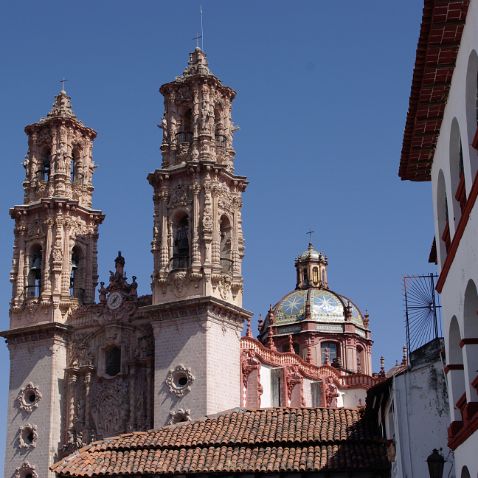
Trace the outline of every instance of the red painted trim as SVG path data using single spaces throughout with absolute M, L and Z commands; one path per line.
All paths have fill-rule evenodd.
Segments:
M 448 430 L 448 445 L 450 449 L 454 450 L 468 439 L 478 428 L 478 415 L 475 415 L 469 422 L 465 423 L 461 421 L 457 422 L 452 422 Z
M 465 182 L 464 173 L 462 172 L 460 176 L 460 178 L 458 186 L 455 195 L 455 199 L 459 202 L 460 206 L 460 210 L 462 214 L 466 203 L 466 197 Z
M 476 149 L 478 149 L 478 127 L 477 129 L 474 136 L 472 143 L 472 147 Z
M 454 259 L 462 237 L 469 219 L 470 214 L 474 206 L 478 193 L 478 173 L 475 177 L 470 194 L 457 227 L 446 258 L 441 271 L 436 287 L 437 292 L 441 293 L 445 283 L 448 274 Z
M 449 371 L 456 370 L 464 370 L 464 368 L 463 364 L 447 364 L 444 369 L 445 374 L 448 374 Z
M 478 343 L 478 338 L 465 338 L 460 341 L 459 345 L 462 349 L 465 345 L 477 345 Z
M 467 404 L 466 396 L 466 393 L 463 393 L 457 401 L 456 403 L 456 407 L 460 410 L 463 418 L 464 407 L 465 408 Z
M 471 383 L 471 384 L 477 391 L 478 393 L 478 375 Z

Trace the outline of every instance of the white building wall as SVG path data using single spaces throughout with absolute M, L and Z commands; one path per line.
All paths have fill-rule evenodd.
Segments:
M 272 407 L 272 394 L 271 371 L 271 367 L 266 366 L 261 364 L 260 373 L 260 381 L 263 391 L 261 396 L 260 405 L 261 409 L 262 408 Z
M 467 123 L 477 119 L 467 118 L 467 103 L 476 99 L 466 97 L 467 73 L 470 55 L 473 51 L 478 52 L 478 0 L 471 0 L 459 50 L 448 99 L 434 157 L 432 171 L 432 188 L 435 224 L 435 233 L 440 271 L 443 264 L 443 244 L 441 240 L 437 217 L 439 205 L 437 205 L 437 190 L 439 174 L 442 170 L 445 180 L 448 209 L 448 219 L 452 241 L 458 222 L 455 211 L 452 206 L 454 193 L 451 182 L 450 163 L 450 140 L 453 120 L 458 123 L 463 151 L 463 163 L 467 198 L 469 196 L 478 164 L 478 153 L 471 145 L 475 128 Z M 450 344 L 449 336 L 450 324 L 453 317 L 457 318 L 460 330 L 460 336 L 464 339 L 464 298 L 467 285 L 470 279 L 478 283 L 478 208 L 476 204 L 471 213 L 458 249 L 441 294 L 443 330 L 448 358 L 450 354 L 450 346 L 456 347 L 456 344 Z M 472 477 L 477 475 L 477 464 L 476 451 L 478 447 L 478 436 L 476 432 L 455 450 L 456 472 L 460 477 L 462 466 L 467 465 Z M 455 402 L 459 397 L 450 392 L 450 408 L 452 420 L 461 418 L 455 406 Z M 467 379 L 465 388 L 468 400 L 476 400 L 476 396 Z M 477 352 L 475 348 L 471 360 L 476 361 Z M 468 368 L 466 354 L 464 360 L 465 372 Z M 448 374 L 451 381 L 452 374 Z
M 448 407 L 445 378 L 441 362 L 418 367 L 393 378 L 392 392 L 390 399 L 393 404 L 389 403 L 386 408 L 389 415 L 386 419 L 390 431 L 390 421 L 393 420 L 393 431 L 395 435 L 386 437 L 394 440 L 396 448 L 396 460 L 392 464 L 392 477 L 396 478 L 413 477 L 419 478 L 428 476 L 428 470 L 426 460 L 434 448 L 440 449 L 448 460 L 445 466 L 444 477 L 454 477 L 452 456 L 447 446 L 447 429 L 449 422 Z
M 343 396 L 342 400 L 344 408 L 355 408 L 359 406 L 365 406 L 366 400 L 367 391 L 364 389 L 344 389 L 343 392 Z
M 66 365 L 66 348 L 61 342 L 55 342 L 53 338 L 44 339 L 10 344 L 10 379 L 8 399 L 8 411 L 7 434 L 5 465 L 5 477 L 12 478 L 15 474 L 15 470 L 26 462 L 34 466 L 39 477 L 54 478 L 54 473 L 50 472 L 49 468 L 58 458 L 57 453 L 61 439 L 61 419 L 65 405 L 62 395 L 64 372 Z M 30 382 L 37 387 L 41 395 L 38 406 L 31 411 L 21 409 L 17 400 L 20 391 Z M 19 428 L 28 424 L 37 426 L 38 439 L 34 448 L 19 448 Z

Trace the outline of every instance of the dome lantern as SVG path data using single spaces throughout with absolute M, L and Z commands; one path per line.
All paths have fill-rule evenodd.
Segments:
M 295 265 L 297 272 L 297 278 L 296 289 L 300 289 L 319 288 L 328 289 L 327 272 L 327 266 L 328 264 L 327 257 L 315 249 L 310 241 L 307 250 L 295 259 Z

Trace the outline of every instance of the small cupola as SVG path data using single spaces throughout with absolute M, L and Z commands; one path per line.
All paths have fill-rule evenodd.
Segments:
M 311 242 L 309 244 L 307 250 L 295 259 L 295 265 L 297 273 L 297 278 L 296 289 L 304 289 L 315 288 L 328 289 L 327 272 L 327 257 L 315 249 Z

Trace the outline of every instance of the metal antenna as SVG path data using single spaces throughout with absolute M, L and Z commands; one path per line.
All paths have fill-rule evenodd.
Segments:
M 305 234 L 309 235 L 309 243 L 313 242 L 311 241 L 312 239 L 312 234 L 316 231 L 310 230 Z
M 65 91 L 65 82 L 68 81 L 67 79 L 63 78 L 64 79 L 60 80 L 61 85 L 62 85 L 61 87 L 62 91 Z
M 204 39 L 203 22 L 203 18 L 202 5 L 200 5 L 200 17 L 201 35 L 201 50 L 205 51 L 204 50 L 204 46 L 203 45 Z

